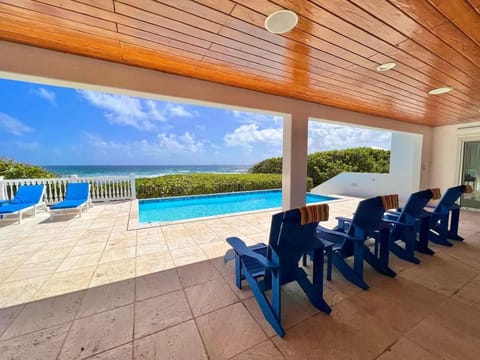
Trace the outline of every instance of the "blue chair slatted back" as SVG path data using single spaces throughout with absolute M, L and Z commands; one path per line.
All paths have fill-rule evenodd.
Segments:
M 444 213 L 448 213 L 456 205 L 455 203 L 461 196 L 465 190 L 465 185 L 461 185 L 449 188 L 444 194 L 435 208 L 433 212 Z
M 88 199 L 89 193 L 89 183 L 83 182 L 85 183 L 68 183 L 67 186 L 65 200 L 83 200 Z
M 365 234 L 372 233 L 380 228 L 381 223 L 385 210 L 383 206 L 382 200 L 380 196 L 378 196 L 373 198 L 367 199 L 359 202 L 351 223 L 352 225 L 349 230 L 348 234 L 353 236 Z
M 423 212 L 425 207 L 432 198 L 433 194 L 431 190 L 427 188 L 427 190 L 420 191 L 412 194 L 411 195 L 402 209 L 399 216 L 398 221 L 410 224 L 414 224 L 417 219 L 421 216 Z
M 368 234 L 372 234 L 381 227 L 381 221 L 385 211 L 381 197 L 375 197 L 360 201 L 347 231 L 347 234 L 359 239 L 364 239 Z M 347 241 L 344 239 L 341 245 L 341 251 L 344 257 L 352 256 L 354 252 L 354 245 L 351 241 Z M 327 240 L 337 243 L 339 240 L 329 238 L 321 235 Z
M 38 185 L 24 185 L 19 187 L 14 197 L 11 202 L 13 204 L 36 204 L 40 202 L 44 191 L 45 185 L 42 184 Z
M 276 264 L 280 266 L 281 280 L 282 284 L 295 280 L 296 273 L 298 266 L 300 260 L 304 254 L 316 248 L 322 247 L 322 244 L 317 240 L 316 233 L 318 222 L 314 222 L 301 225 L 301 214 L 299 209 L 292 209 L 272 216 L 271 228 L 269 242 L 269 248 L 267 252 L 267 258 Z

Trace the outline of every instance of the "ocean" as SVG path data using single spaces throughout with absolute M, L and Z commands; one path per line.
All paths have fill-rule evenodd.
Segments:
M 72 166 L 60 165 L 62 166 L 41 166 L 61 177 L 67 177 L 74 176 L 83 177 L 106 176 L 128 176 L 132 175 L 136 177 L 152 177 L 173 174 L 206 173 L 246 173 L 251 166 L 245 165 L 120 165 L 90 166 L 92 165 Z

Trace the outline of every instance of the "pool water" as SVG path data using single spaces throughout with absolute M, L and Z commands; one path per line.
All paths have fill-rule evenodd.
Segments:
M 282 194 L 281 190 L 267 190 L 265 191 L 255 191 L 205 195 L 142 200 L 139 201 L 139 219 L 140 223 L 174 221 L 205 217 L 261 210 L 267 209 L 280 208 L 282 203 Z M 306 193 L 306 204 L 323 202 L 338 199 L 333 197 Z

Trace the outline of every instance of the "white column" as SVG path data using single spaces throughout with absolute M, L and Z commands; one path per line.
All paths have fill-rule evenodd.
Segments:
M 284 210 L 300 207 L 305 205 L 306 182 L 307 174 L 307 153 L 308 131 L 308 116 L 305 114 L 300 114 L 296 113 L 291 116 L 284 116 L 283 133 L 283 161 L 282 184 L 283 195 L 282 206 Z
M 422 136 L 417 134 L 395 133 L 392 133 L 391 149 L 390 168 L 390 178 L 389 183 L 393 192 L 398 193 L 401 201 L 406 201 L 410 194 L 419 190 L 420 186 L 422 151 Z
M 131 200 L 137 199 L 136 198 L 136 180 L 135 175 L 131 174 L 130 176 L 131 192 Z
M 0 176 L 0 200 L 7 200 L 6 190 L 5 188 L 5 184 L 3 180 L 5 178 L 2 176 Z

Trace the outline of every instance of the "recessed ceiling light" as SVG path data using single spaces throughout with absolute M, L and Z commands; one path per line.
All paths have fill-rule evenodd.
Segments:
M 388 71 L 392 69 L 396 66 L 396 63 L 392 62 L 388 62 L 390 63 L 385 63 L 380 65 L 376 67 L 376 70 L 379 72 L 384 72 Z
M 298 17 L 296 13 L 290 10 L 280 10 L 271 14 L 266 18 L 264 26 L 268 31 L 272 33 L 279 34 L 285 33 L 293 29 L 297 25 L 298 21 Z
M 453 90 L 454 88 L 450 86 L 446 87 L 442 87 L 430 90 L 428 93 L 428 94 L 433 95 L 438 95 L 442 94 L 447 93 Z

